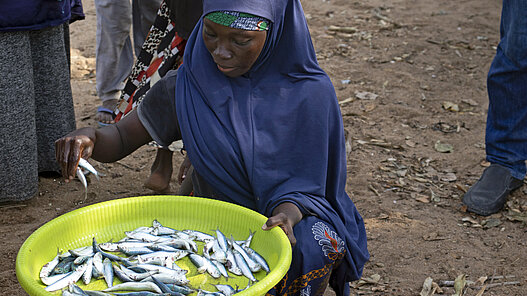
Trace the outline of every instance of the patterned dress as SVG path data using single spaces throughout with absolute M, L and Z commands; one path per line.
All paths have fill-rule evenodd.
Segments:
M 174 21 L 170 18 L 170 11 L 166 1 L 163 1 L 158 11 L 157 16 L 143 45 L 141 51 L 122 92 L 116 110 L 116 122 L 131 111 L 136 108 L 150 88 L 166 74 L 169 70 L 176 69 L 181 63 L 186 41 L 176 33 Z

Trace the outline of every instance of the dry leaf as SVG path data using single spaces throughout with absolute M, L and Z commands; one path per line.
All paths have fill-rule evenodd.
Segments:
M 459 112 L 460 110 L 458 105 L 454 103 L 448 101 L 444 101 L 442 105 L 444 109 L 450 111 L 455 112 Z
M 405 143 L 406 145 L 412 148 L 414 148 L 416 145 L 416 143 L 411 140 L 406 140 Z
M 450 153 L 454 151 L 454 149 L 453 145 L 446 143 L 441 143 L 439 139 L 435 144 L 434 147 L 436 151 L 443 153 Z
M 461 100 L 464 104 L 465 103 L 473 107 L 480 105 L 475 101 L 472 99 L 463 99 Z
M 440 179 L 441 181 L 446 182 L 452 182 L 457 180 L 457 176 L 453 173 L 447 173 L 443 175 L 442 175 Z
M 362 92 L 356 91 L 355 94 L 356 98 L 363 100 L 375 100 L 378 96 L 379 95 L 369 92 Z
M 463 296 L 464 292 L 464 289 L 466 285 L 466 276 L 465 274 L 461 274 L 455 279 L 454 284 L 455 294 L 452 296 Z
M 424 203 L 430 203 L 430 198 L 427 196 L 420 194 L 416 194 L 412 193 L 411 195 L 416 199 L 414 200 Z
M 423 285 L 422 289 L 419 295 L 422 296 L 431 296 L 433 295 L 432 290 L 432 286 L 433 280 L 431 277 L 427 277 L 424 282 Z

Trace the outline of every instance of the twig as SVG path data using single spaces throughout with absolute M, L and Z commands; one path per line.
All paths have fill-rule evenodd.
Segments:
M 374 186 L 370 184 L 369 183 L 368 188 L 375 193 L 375 195 L 379 197 L 380 195 L 380 193 L 373 187 Z
M 513 281 L 511 282 L 506 282 L 496 283 L 490 284 L 490 283 L 486 285 L 487 290 L 488 289 L 494 287 L 510 285 L 518 285 L 521 283 L 518 281 Z M 480 289 L 485 286 L 485 285 L 483 286 L 470 286 L 470 288 L 475 289 Z
M 0 208 L 5 209 L 20 208 L 28 206 L 26 204 L 22 204 L 20 205 L 0 205 Z
M 379 19 L 392 24 L 397 28 L 401 28 L 402 26 L 402 25 L 385 16 L 381 14 L 378 8 L 374 8 L 373 11 L 374 16 L 378 18 Z

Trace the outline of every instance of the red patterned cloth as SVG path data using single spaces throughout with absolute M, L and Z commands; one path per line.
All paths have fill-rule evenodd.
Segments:
M 150 88 L 170 70 L 175 69 L 181 64 L 184 50 L 186 44 L 186 40 L 180 37 L 175 30 L 173 20 L 170 19 L 170 11 L 165 1 L 163 1 L 158 11 L 157 16 L 143 45 L 137 60 L 126 82 L 115 111 L 116 116 L 115 121 L 118 121 L 132 110 L 136 108 Z

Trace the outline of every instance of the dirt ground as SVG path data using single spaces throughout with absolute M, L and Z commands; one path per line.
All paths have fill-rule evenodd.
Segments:
M 527 295 L 527 185 L 516 191 L 503 211 L 490 217 L 481 217 L 465 212 L 461 202 L 462 194 L 478 179 L 485 165 L 484 135 L 487 106 L 486 75 L 499 41 L 499 20 L 501 1 L 461 0 L 457 1 L 437 0 L 304 0 L 303 4 L 320 64 L 331 77 L 341 104 L 345 127 L 352 136 L 352 149 L 349 155 L 347 190 L 366 221 L 371 259 L 364 268 L 363 280 L 353 283 L 352 295 L 419 295 L 427 278 L 447 296 L 455 293 L 452 283 L 456 278 L 466 280 L 465 295 Z M 82 203 L 85 194 L 79 181 L 67 185 L 59 179 L 41 178 L 38 196 L 26 202 L 0 205 L 0 295 L 26 295 L 15 277 L 15 261 L 18 250 L 26 238 L 40 226 L 58 216 L 83 206 L 116 198 L 153 194 L 142 186 L 148 175 L 155 153 L 155 148 L 146 146 L 117 163 L 104 164 L 91 161 L 106 177 L 90 183 L 87 203 Z M 86 20 L 71 25 L 72 49 L 72 83 L 78 127 L 96 126 L 93 117 L 100 101 L 96 95 L 94 58 L 95 40 L 95 12 L 92 1 L 85 1 Z M 173 193 L 179 188 L 174 174 L 171 186 Z M 179 155 L 174 155 L 175 170 L 183 158 Z M 481 277 L 487 277 L 483 294 L 482 289 Z M 325 295 L 335 295 L 328 289 Z

